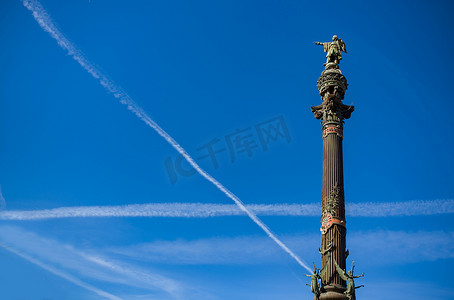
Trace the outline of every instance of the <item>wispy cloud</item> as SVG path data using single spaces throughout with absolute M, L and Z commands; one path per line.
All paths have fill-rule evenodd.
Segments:
M 381 263 L 387 263 L 400 264 L 424 261 L 432 261 L 440 259 L 454 258 L 454 232 L 436 231 L 417 231 L 413 232 L 397 231 L 388 231 L 383 230 L 372 232 L 362 232 L 352 235 L 353 238 L 349 240 L 349 246 L 357 253 L 363 253 L 363 259 L 367 261 L 366 253 L 374 253 L 374 258 Z
M 263 237 L 253 236 L 246 237 L 226 238 L 213 238 L 188 241 L 184 240 L 168 241 L 159 241 L 135 245 L 127 247 L 112 248 L 106 250 L 112 253 L 130 258 L 157 263 L 197 265 L 210 264 L 228 265 L 235 264 L 244 265 L 283 262 L 278 247 L 274 247 L 271 241 Z M 296 250 L 300 253 L 308 253 L 317 247 L 320 237 L 314 234 L 303 238 L 287 237 L 284 239 L 293 245 L 297 245 L 296 241 L 303 242 Z
M 304 268 L 310 272 L 311 270 L 305 262 L 291 251 L 253 212 L 249 211 L 240 199 L 223 185 L 199 166 L 195 161 L 179 143 L 165 131 L 153 120 L 148 115 L 122 88 L 118 86 L 93 65 L 75 45 L 66 38 L 54 23 L 47 12 L 37 0 L 23 0 L 24 6 L 32 12 L 33 16 L 40 26 L 44 30 L 54 39 L 55 39 L 60 47 L 67 51 L 70 56 L 76 61 L 91 75 L 98 80 L 101 85 L 133 113 L 155 131 L 178 152 L 182 155 L 189 164 L 203 177 L 210 182 L 229 198 L 254 222 L 273 240 L 299 264 Z
M 452 286 L 440 284 L 436 282 L 430 282 L 429 280 L 421 281 L 404 281 L 393 279 L 395 280 L 377 281 L 368 281 L 366 284 L 366 288 L 360 289 L 358 295 L 357 293 L 358 298 L 372 300 L 379 300 L 383 299 L 392 300 L 406 299 L 423 300 L 427 299 L 436 300 L 454 299 L 454 290 Z
M 122 299 L 118 296 L 114 296 L 97 288 L 86 282 L 91 281 L 110 283 L 114 283 L 117 287 L 121 286 L 125 289 L 134 288 L 135 292 L 144 292 L 153 293 L 155 297 L 164 293 L 171 296 L 176 299 L 181 299 L 183 294 L 186 296 L 191 293 L 192 288 L 187 288 L 181 283 L 177 281 L 155 273 L 100 255 L 94 251 L 82 251 L 77 249 L 70 245 L 66 245 L 51 239 L 45 238 L 17 227 L 9 226 L 0 226 L 0 244 L 6 249 L 43 268 L 86 289 L 113 300 Z M 84 278 L 84 282 L 77 278 L 75 274 L 80 278 Z M 187 299 L 192 297 L 183 297 Z
M 2 194 L 1 184 L 0 186 L 0 210 L 5 209 L 6 205 L 6 202 Z
M 113 206 L 92 206 L 64 207 L 51 209 L 27 211 L 11 210 L 0 211 L 0 220 L 37 220 L 67 218 L 78 218 L 89 217 L 93 218 L 114 217 L 149 217 L 200 218 L 231 216 L 245 216 L 245 212 L 239 209 L 236 205 L 220 204 L 185 203 L 151 203 L 149 204 L 137 204 Z M 351 217 L 380 217 L 448 214 L 454 213 L 454 200 L 417 201 L 376 203 L 346 203 L 346 214 Z M 274 204 L 266 205 L 262 204 L 246 205 L 247 209 L 260 216 L 320 216 L 320 204 L 315 202 L 310 204 Z
M 169 241 L 159 241 L 125 247 L 121 247 L 106 249 L 112 253 L 141 261 L 148 261 L 156 263 L 177 264 L 217 264 L 221 265 L 240 264 L 283 263 L 283 258 L 266 238 L 254 236 L 247 237 L 227 238 L 215 238 L 187 241 L 183 240 Z M 371 264 L 401 264 L 449 258 L 454 258 L 454 232 L 429 231 L 406 232 L 402 231 L 382 231 L 355 232 L 348 235 L 348 247 L 354 249 L 353 258 L 362 265 Z M 319 246 L 320 238 L 318 234 L 297 235 L 283 237 L 288 244 L 292 246 L 299 253 L 313 253 Z M 374 253 L 374 259 L 370 260 L 370 253 Z
M 119 297 L 104 291 L 84 282 L 73 276 L 63 271 L 59 270 L 44 263 L 32 257 L 10 247 L 2 244 L 0 244 L 0 247 L 10 252 L 15 254 L 24 259 L 44 269 L 45 270 L 50 272 L 57 276 L 62 278 L 74 284 L 105 298 L 113 300 L 123 300 Z

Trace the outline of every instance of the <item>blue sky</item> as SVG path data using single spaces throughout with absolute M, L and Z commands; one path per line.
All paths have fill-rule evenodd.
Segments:
M 348 52 L 339 66 L 350 83 L 344 102 L 357 108 L 344 126 L 344 169 L 348 227 L 347 244 L 350 254 L 346 265 L 356 262 L 356 271 L 367 273 L 358 283 L 366 285 L 357 292 L 359 299 L 454 299 L 450 269 L 454 267 L 454 228 L 450 219 L 454 213 L 452 101 L 450 71 L 454 63 L 450 58 L 453 3 L 447 1 L 379 2 L 251 1 L 40 1 L 55 26 L 88 63 L 133 101 L 193 156 L 199 165 L 247 204 L 292 251 L 308 264 L 319 263 L 319 216 L 316 209 L 321 197 L 322 161 L 321 125 L 309 108 L 320 103 L 316 82 L 325 61 L 323 50 L 312 41 L 329 41 L 334 33 L 346 42 Z M 239 214 L 232 200 L 199 174 L 192 175 L 188 163 L 179 164 L 178 152 L 108 91 L 44 30 L 21 1 L 9 0 L 0 3 L 0 188 L 0 283 L 2 299 L 249 299 L 312 299 L 305 269 L 273 242 L 249 217 Z M 279 124 L 284 131 L 276 138 L 261 144 L 258 128 Z M 238 129 L 251 148 L 230 148 Z M 206 156 L 209 142 L 214 146 L 216 163 Z

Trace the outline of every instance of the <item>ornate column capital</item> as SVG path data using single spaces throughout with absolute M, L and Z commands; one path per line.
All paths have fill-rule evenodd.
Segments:
M 354 110 L 354 106 L 349 106 L 342 103 L 348 85 L 345 77 L 339 69 L 338 65 L 334 63 L 327 63 L 324 70 L 318 80 L 317 85 L 322 101 L 323 101 L 321 105 L 311 107 L 311 111 L 313 112 L 316 119 L 321 119 L 324 130 L 331 125 L 340 128 L 340 132 L 333 131 L 332 133 L 336 133 L 342 135 L 342 129 L 343 120 L 350 118 L 351 114 Z M 325 134 L 331 133 L 330 131 Z

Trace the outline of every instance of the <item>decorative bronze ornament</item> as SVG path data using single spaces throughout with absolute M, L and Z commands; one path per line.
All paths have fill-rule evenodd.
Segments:
M 346 221 L 341 219 L 335 218 L 329 213 L 326 213 L 322 215 L 321 227 L 320 230 L 323 233 L 321 234 L 326 234 L 327 230 L 333 225 L 335 224 L 340 225 L 344 227 L 346 227 Z
M 335 134 L 341 138 L 343 137 L 343 131 L 342 127 L 338 126 L 329 126 L 323 129 L 323 137 L 324 139 L 327 135 L 332 133 Z

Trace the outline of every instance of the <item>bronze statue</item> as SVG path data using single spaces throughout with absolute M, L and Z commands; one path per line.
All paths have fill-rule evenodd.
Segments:
M 304 275 L 311 278 L 311 282 L 310 286 L 311 288 L 311 292 L 314 293 L 314 300 L 318 300 L 321 292 L 321 290 L 319 286 L 318 280 L 322 278 L 324 275 L 327 269 L 328 264 L 324 264 L 326 265 L 321 269 L 319 270 L 315 267 L 315 263 L 313 273 L 312 275 L 302 274 Z M 305 284 L 308 285 L 310 284 Z
M 364 273 L 358 276 L 353 276 L 354 266 L 352 262 L 352 269 L 346 273 L 342 268 L 341 269 L 334 258 L 334 263 L 336 267 L 336 269 L 338 273 L 343 280 L 348 281 L 347 289 L 344 293 L 347 297 L 350 300 L 356 300 L 356 297 L 355 290 L 359 288 L 365 286 L 363 285 L 359 286 L 355 286 L 354 279 L 356 278 L 363 277 Z
M 344 42 L 335 35 L 332 38 L 332 42 L 326 42 L 322 43 L 320 42 L 314 42 L 314 44 L 319 45 L 323 45 L 324 47 L 324 52 L 327 52 L 326 59 L 327 57 L 326 63 L 325 65 L 329 63 L 332 63 L 339 64 L 340 60 L 342 60 L 342 51 L 346 53 L 347 53 L 346 47 Z

